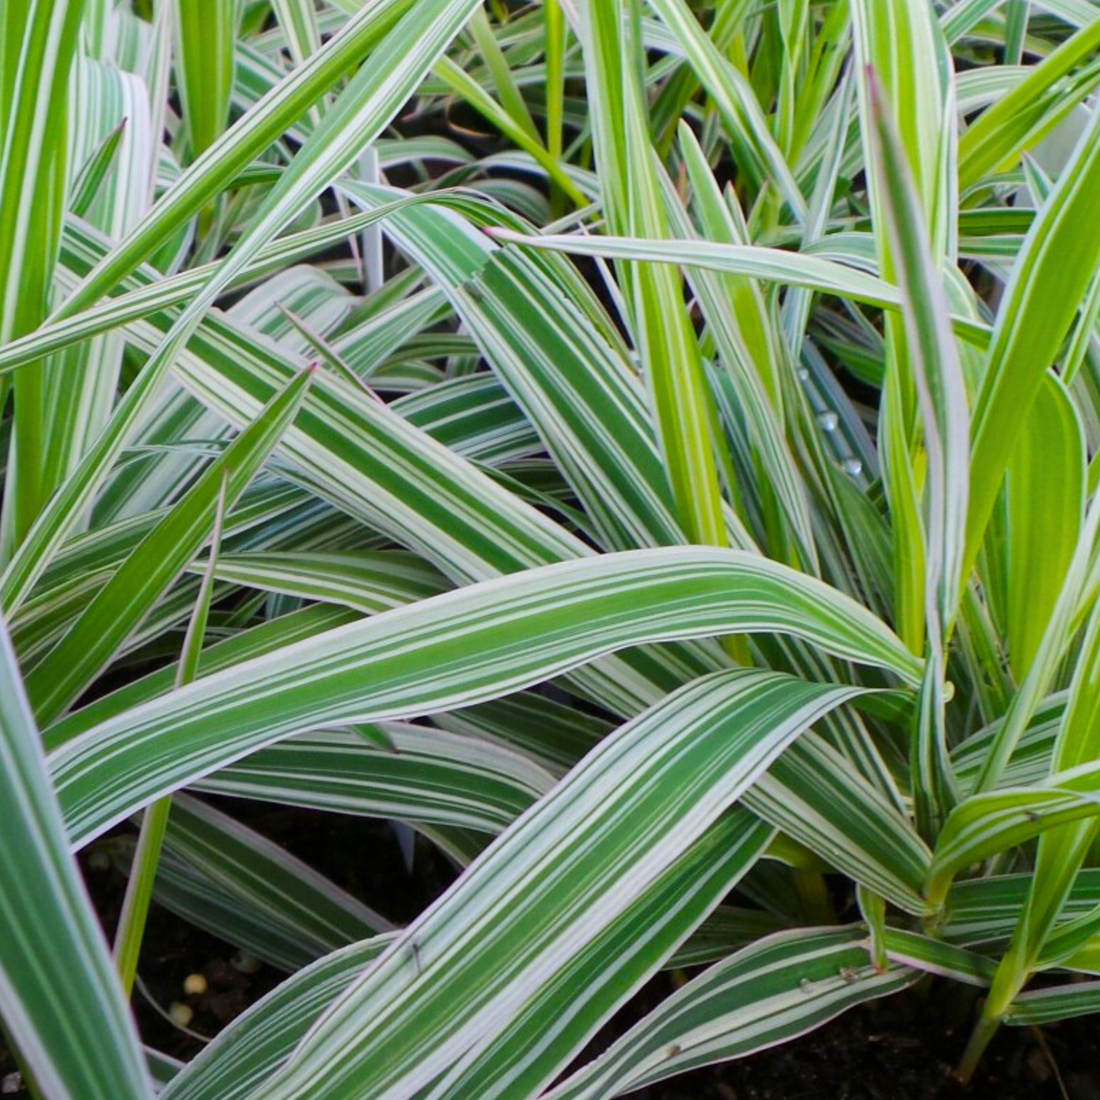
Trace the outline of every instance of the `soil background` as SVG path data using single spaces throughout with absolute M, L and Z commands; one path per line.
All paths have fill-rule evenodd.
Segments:
M 1100 1100 L 1100 1017 L 1086 1017 L 1039 1029 L 1003 1029 L 986 1053 L 975 1080 L 965 1089 L 952 1080 L 951 1071 L 965 1044 L 975 1009 L 973 992 L 936 979 L 907 992 L 858 1007 L 795 1042 L 742 1059 L 690 1072 L 630 1094 L 643 1100 Z M 139 973 L 145 990 L 134 993 L 134 1008 L 145 1043 L 185 1061 L 203 1045 L 161 1015 L 174 1002 L 184 1003 L 194 1012 L 189 1029 L 210 1038 L 286 976 L 268 965 L 244 966 L 235 946 L 193 927 L 154 903 L 150 913 Z M 418 846 L 411 873 L 406 867 L 396 837 L 385 823 L 221 799 L 217 802 L 395 921 L 407 921 L 439 894 L 453 878 L 453 868 L 429 845 Z M 673 991 L 672 976 L 664 972 L 652 979 L 585 1050 L 577 1062 L 588 1061 Z M 107 935 L 114 933 L 126 880 L 115 869 L 91 865 L 85 856 L 81 866 Z M 0 1080 L 4 1095 L 19 1100 L 29 1094 L 15 1087 L 15 1062 L 0 1042 Z M 206 993 L 186 996 L 183 981 L 196 972 L 207 978 Z

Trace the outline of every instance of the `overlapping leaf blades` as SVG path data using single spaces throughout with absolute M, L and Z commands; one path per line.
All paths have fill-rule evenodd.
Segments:
M 21 1057 L 45 1097 L 151 1096 L 138 1046 L 65 845 L 99 844 L 125 870 L 133 842 L 101 834 L 182 788 L 155 894 L 175 913 L 291 969 L 315 958 L 176 1076 L 167 1095 L 182 1098 L 605 1097 L 799 1034 L 863 999 L 899 991 L 929 974 L 991 989 L 964 1071 L 996 1028 L 1097 1011 L 1096 982 L 1024 989 L 1036 971 L 1098 971 L 1096 666 L 1100 634 L 1096 424 L 1100 423 L 1099 130 L 1089 99 L 1100 81 L 1100 21 L 1086 3 L 933 5 L 923 0 L 698 4 L 675 0 L 550 0 L 533 7 L 470 0 L 202 2 L 18 0 L 0 28 L 0 251 L 9 276 L 0 300 L 0 593 L 15 641 L 3 640 L 1 718 L 9 796 L 0 810 L 3 1014 Z M 395 820 L 467 869 L 409 928 L 344 946 L 386 928 L 387 897 L 356 898 L 219 807 L 222 796 Z M 681 959 L 715 961 L 598 1059 L 546 1090 L 593 1033 L 654 972 Z M 837 927 L 823 876 L 860 903 L 867 927 Z M 202 556 L 218 495 L 228 507 L 216 562 Z M 76 983 L 72 1005 L 58 1006 L 61 975 Z

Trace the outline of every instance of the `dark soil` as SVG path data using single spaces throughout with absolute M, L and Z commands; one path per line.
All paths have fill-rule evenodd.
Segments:
M 965 1043 L 974 1009 L 972 993 L 943 982 L 931 982 L 907 993 L 861 1006 L 793 1043 L 739 1060 L 694 1071 L 632 1094 L 642 1100 L 1100 1100 L 1100 1021 L 1089 1017 L 1042 1029 L 1003 1029 L 986 1054 L 974 1081 L 964 1090 L 949 1075 Z M 209 1038 L 285 977 L 270 966 L 242 967 L 234 946 L 189 925 L 154 904 L 150 913 L 140 971 L 145 990 L 134 993 L 134 1007 L 143 1039 L 154 1048 L 186 1061 L 203 1046 L 161 1014 L 177 1001 L 191 1009 L 190 1031 Z M 454 872 L 429 844 L 418 845 L 413 872 L 407 873 L 395 835 L 385 823 L 218 799 L 218 804 L 243 818 L 395 921 L 406 921 L 446 888 Z M 670 974 L 656 976 L 593 1042 L 583 1056 L 586 1061 L 673 990 Z M 106 931 L 113 932 L 126 882 L 112 869 L 94 869 L 84 862 L 85 877 Z M 0 1079 L 12 1097 L 14 1062 L 0 1042 Z M 184 993 L 184 979 L 198 972 L 206 978 L 207 990 L 200 995 Z

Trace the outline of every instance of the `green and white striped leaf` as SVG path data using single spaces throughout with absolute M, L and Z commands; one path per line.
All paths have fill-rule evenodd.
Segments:
M 1024 678 L 1040 647 L 1042 636 L 1056 603 L 1061 581 L 1068 571 L 1084 520 L 1086 452 L 1079 415 L 1068 393 L 1054 374 L 1048 372 L 1021 432 L 1007 470 L 1004 490 L 1005 564 L 1004 622 L 1012 671 L 1018 681 Z
M 28 679 L 27 688 L 36 711 L 46 722 L 56 717 L 107 664 L 116 647 L 138 626 L 156 601 L 207 541 L 224 481 L 227 506 L 231 505 L 249 484 L 296 415 L 311 379 L 311 372 L 306 371 L 279 393 L 209 468 L 189 491 L 134 549 L 109 580 L 88 603 L 80 617 Z
M 1100 182 L 1100 121 L 1095 116 L 1028 232 L 998 310 L 981 388 L 973 408 L 970 501 L 964 574 L 975 559 L 1021 429 L 1078 308 L 1084 298 L 1100 257 L 1100 232 L 1093 232 L 1088 219 L 1098 216 L 1091 195 Z
M 268 923 L 278 925 L 308 951 L 311 958 L 392 927 L 390 922 L 260 834 L 204 802 L 183 794 L 175 796 L 165 838 L 165 852 L 184 862 L 208 882 L 245 901 L 253 909 L 275 915 Z
M 793 633 L 848 658 L 882 664 L 913 683 L 920 665 L 875 617 L 825 585 L 776 564 L 735 551 L 675 548 L 610 555 L 548 567 L 469 587 L 334 630 L 215 675 L 108 720 L 65 743 L 51 755 L 51 763 L 74 843 L 85 843 L 114 822 L 158 796 L 201 777 L 263 745 L 293 733 L 348 721 L 373 721 L 481 702 L 565 672 L 599 655 L 642 642 L 763 629 Z M 309 679 L 313 690 L 302 691 L 301 677 Z M 113 795 L 105 797 L 108 775 Z
M 406 930 L 374 967 L 315 1026 L 283 1073 L 263 1087 L 270 1097 L 329 1097 L 369 1091 L 378 1096 L 406 1095 L 433 1081 L 459 1057 L 490 1040 L 511 1022 L 519 990 L 545 987 L 592 940 L 617 918 L 675 856 L 687 850 L 769 760 L 808 723 L 854 692 L 801 683 L 775 674 L 735 671 L 699 679 L 619 730 L 497 841 L 451 890 Z M 498 907 L 508 897 L 507 917 Z M 569 823 L 584 819 L 583 831 Z
M 248 231 L 197 294 L 191 300 L 115 410 L 110 423 L 40 516 L 34 534 L 23 546 L 0 581 L 0 593 L 7 609 L 18 604 L 44 567 L 60 539 L 94 495 L 164 377 L 218 295 L 262 248 L 321 190 L 345 168 L 362 145 L 375 137 L 415 88 L 431 64 L 459 30 L 472 9 L 475 0 L 432 0 L 433 10 L 407 14 L 389 33 L 381 50 L 385 63 L 363 67 L 267 196 Z M 106 280 L 103 272 L 112 270 L 108 258 L 67 301 L 91 295 L 88 288 Z M 113 264 L 119 276 L 144 257 L 132 243 Z M 140 238 L 140 226 L 129 239 Z
M 975 947 L 1007 940 L 1022 915 L 1032 878 L 1031 874 L 1014 874 L 956 881 L 951 887 L 940 932 L 948 941 Z M 1058 921 L 1071 921 L 1094 912 L 1100 901 L 1100 875 L 1096 870 L 1086 868 L 1079 872 L 1063 905 Z
M 303 598 L 342 605 L 365 614 L 372 614 L 434 595 L 450 587 L 437 571 L 413 555 L 398 551 L 372 551 L 335 553 L 315 552 L 256 552 L 221 554 L 214 568 L 214 575 L 220 580 Z M 201 574 L 205 563 L 197 562 L 190 569 Z
M 1058 826 L 1100 815 L 1100 768 L 1092 762 L 1056 775 L 1043 787 L 1007 789 L 971 797 L 959 805 L 949 817 L 938 839 L 928 878 L 927 893 L 933 902 L 941 902 L 953 875 L 970 865 Z
M 235 4 L 230 0 L 197 0 L 176 4 L 177 48 L 177 82 L 180 92 L 183 119 L 189 135 L 192 156 L 197 157 L 208 149 L 223 133 L 227 125 L 234 64 Z
M 901 309 L 901 296 L 893 285 L 857 269 L 808 253 L 798 253 L 755 245 L 734 245 L 698 240 L 689 243 L 607 236 L 592 237 L 547 234 L 524 236 L 499 228 L 492 233 L 495 238 L 529 246 L 580 255 L 706 267 L 711 270 L 789 284 L 895 311 Z M 980 346 L 988 344 L 990 337 L 985 325 L 952 313 L 952 324 L 961 337 Z
M 723 817 L 646 889 L 630 908 L 572 958 L 569 964 L 525 1002 L 491 1043 L 473 1050 L 438 1081 L 427 1094 L 434 1100 L 475 1095 L 516 1100 L 531 1095 L 566 1067 L 614 1010 L 654 972 L 659 964 L 672 965 L 677 959 L 666 960 L 670 950 L 729 887 L 733 886 L 761 855 L 774 831 L 741 809 Z M 554 1019 L 554 1030 L 533 1044 L 529 1039 L 543 1019 Z M 591 980 L 598 961 L 600 980 Z
M 1100 982 L 1095 981 L 1076 984 L 1060 985 L 1026 992 L 1017 997 L 1008 1010 L 1004 1022 L 1009 1025 L 1034 1027 L 1100 1011 Z
M 278 1069 L 323 1011 L 390 946 L 395 936 L 391 933 L 370 938 L 329 954 L 302 969 L 234 1020 L 179 1073 L 162 1094 L 164 1100 L 200 1100 L 217 1097 L 221 1100 L 237 1100 Z
M 4 934 L 0 941 L 0 1017 L 42 1093 L 58 1100 L 84 1100 L 92 1095 L 144 1100 L 152 1088 L 135 1031 L 100 927 L 66 842 L 65 831 L 6 629 L 0 622 L 0 870 L 4 884 L 0 905 Z
M 614 1044 L 607 1052 L 545 1095 L 550 1100 L 593 1100 L 617 1096 L 700 1066 L 747 1055 L 815 1029 L 854 1005 L 902 990 L 919 978 L 919 973 L 900 965 L 878 974 L 868 961 L 865 930 L 857 929 L 800 929 L 767 937 L 704 972 L 673 995 Z
M 553 777 L 519 753 L 482 741 L 409 724 L 384 723 L 377 743 L 370 742 L 360 728 L 304 734 L 279 742 L 217 772 L 196 784 L 198 790 L 319 810 L 398 819 L 408 822 L 455 826 L 498 834 L 553 785 Z

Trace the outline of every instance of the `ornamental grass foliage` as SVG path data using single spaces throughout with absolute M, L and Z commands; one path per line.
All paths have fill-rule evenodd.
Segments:
M 979 988 L 971 1038 L 959 1041 L 959 1075 L 969 1076 L 996 1031 L 1100 1012 L 1100 505 L 1094 456 L 1100 436 L 1100 15 L 1090 0 L 52 0 L 7 0 L 0 30 L 0 607 L 0 1013 L 27 1080 L 47 1100 L 270 1100 L 595 1100 L 798 1037 L 859 1003 L 945 980 Z M 285 972 L 283 980 L 185 1065 L 144 1046 L 128 1006 L 151 901 Z M 405 927 L 391 925 L 392 898 L 357 898 L 240 820 L 224 797 L 403 822 L 457 867 L 453 885 Z M 130 876 L 114 944 L 102 933 L 75 859 L 108 850 Z M 642 984 L 664 967 L 690 978 L 589 1062 L 575 1057 Z

